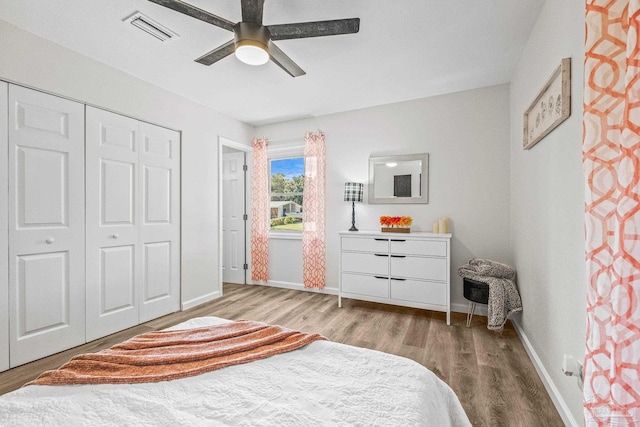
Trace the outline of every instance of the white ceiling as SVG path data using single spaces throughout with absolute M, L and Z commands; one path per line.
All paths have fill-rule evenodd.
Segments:
M 193 61 L 199 56 L 232 39 L 233 33 L 144 0 L 0 0 L 0 18 L 26 30 L 237 119 L 255 125 L 277 122 L 402 101 L 508 82 L 544 0 L 265 0 L 264 25 L 360 17 L 360 30 L 358 34 L 280 41 L 275 43 L 306 72 L 305 76 L 292 78 L 272 62 L 257 67 L 243 64 L 232 55 L 208 67 Z M 123 21 L 137 10 L 179 34 L 179 38 L 164 43 Z M 241 21 L 240 0 L 183 0 L 233 22 Z

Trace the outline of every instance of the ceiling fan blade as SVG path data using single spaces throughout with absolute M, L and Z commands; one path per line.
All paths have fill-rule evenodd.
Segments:
M 264 0 L 242 0 L 241 4 L 242 12 L 242 21 L 255 23 L 262 26 L 263 14 Z
M 210 65 L 222 59 L 231 54 L 235 52 L 235 45 L 234 40 L 232 40 L 196 59 L 195 61 L 204 65 Z
M 177 0 L 149 0 L 149 1 L 200 20 L 227 30 L 232 31 L 235 24 L 223 18 L 217 16 L 184 2 Z
M 289 74 L 293 77 L 301 76 L 306 74 L 304 70 L 303 70 L 281 50 L 273 43 L 269 41 L 269 52 L 271 60 Z
M 279 40 L 314 37 L 326 36 L 357 33 L 359 31 L 360 19 L 358 18 L 311 22 L 285 24 L 268 26 L 272 40 Z

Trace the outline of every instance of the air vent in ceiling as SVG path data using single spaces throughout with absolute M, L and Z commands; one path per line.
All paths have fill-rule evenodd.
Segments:
M 140 29 L 162 41 L 168 41 L 179 37 L 179 35 L 139 12 L 137 12 L 123 20 L 124 22 L 128 22 Z

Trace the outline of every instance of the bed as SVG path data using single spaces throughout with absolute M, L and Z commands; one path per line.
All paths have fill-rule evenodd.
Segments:
M 43 385 L 29 385 L 0 397 L 0 426 L 94 426 L 99 425 L 126 426 L 226 425 L 249 426 L 427 426 L 471 426 L 457 397 L 450 388 L 430 371 L 412 360 L 372 350 L 321 340 L 292 351 L 190 377 L 153 383 L 70 385 L 57 386 Z M 230 321 L 214 317 L 193 318 L 167 330 L 182 330 L 226 323 Z

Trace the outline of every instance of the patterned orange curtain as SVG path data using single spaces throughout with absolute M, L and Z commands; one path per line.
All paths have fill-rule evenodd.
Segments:
M 270 212 L 269 199 L 268 146 L 268 140 L 265 138 L 254 138 L 252 143 L 253 147 L 252 174 L 252 198 L 251 221 L 251 254 L 252 260 L 251 277 L 253 281 L 268 281 L 268 275 L 269 226 L 266 215 Z
M 325 285 L 325 180 L 326 161 L 325 138 L 322 132 L 315 133 L 307 132 L 305 136 L 305 146 L 304 150 L 305 166 L 303 210 L 303 280 L 305 288 L 316 288 L 323 289 Z
M 638 40 L 640 25 L 640 0 L 586 0 L 586 27 L 583 138 L 583 163 L 586 182 L 586 253 L 588 285 L 587 290 L 587 331 L 584 381 L 585 426 L 640 426 L 640 144 L 640 54 Z

